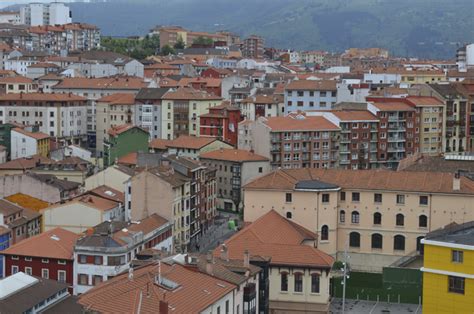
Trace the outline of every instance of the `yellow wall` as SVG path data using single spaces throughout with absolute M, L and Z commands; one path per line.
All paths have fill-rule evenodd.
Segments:
M 47 139 L 42 139 L 37 141 L 37 150 L 38 154 L 44 157 L 48 157 L 49 151 L 50 151 L 49 138 L 45 138 Z
M 465 283 L 465 294 L 452 293 L 448 291 L 448 276 L 446 275 L 432 273 L 424 271 L 423 276 L 423 313 L 474 313 L 474 279 L 470 279 L 466 278 Z M 424 268 L 433 269 L 444 271 L 474 275 L 474 251 L 464 250 L 463 263 L 455 263 L 451 262 L 451 248 L 428 245 L 425 245 Z

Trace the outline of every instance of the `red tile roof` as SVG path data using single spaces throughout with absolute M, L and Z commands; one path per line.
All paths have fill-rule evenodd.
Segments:
M 288 220 L 280 215 L 275 210 L 271 210 L 252 223 L 224 242 L 228 248 L 229 259 L 240 259 L 246 250 L 248 250 L 252 258 L 258 258 L 271 259 L 270 263 L 274 265 L 282 265 L 319 268 L 331 268 L 334 260 L 331 256 L 310 245 L 303 244 L 305 240 L 316 240 L 316 235 L 310 231 Z M 215 257 L 220 253 L 220 247 L 214 250 Z
M 58 84 L 53 87 L 53 90 L 58 89 L 117 89 L 121 90 L 125 89 L 132 90 L 138 90 L 147 87 L 148 85 L 142 78 L 136 77 L 111 77 L 109 78 L 65 78 Z
M 149 148 L 151 148 L 161 150 L 166 150 L 168 145 L 171 141 L 170 140 L 162 139 L 152 139 L 149 144 Z
M 40 257 L 56 259 L 71 260 L 73 259 L 73 249 L 76 241 L 79 237 L 79 235 L 61 228 L 57 228 L 26 239 L 21 241 L 18 243 L 3 251 L 2 254 L 9 255 Z
M 282 117 L 268 117 L 261 120 L 273 131 L 276 132 L 292 131 L 327 130 L 334 131 L 340 128 L 325 118 L 321 116 L 306 116 L 300 115 L 297 117 L 292 116 Z
M 21 83 L 29 84 L 33 83 L 33 80 L 23 76 L 10 76 L 8 77 L 4 77 L 0 78 L 0 83 L 14 83 L 12 84 Z
M 40 132 L 30 132 L 20 128 L 15 128 L 11 131 L 13 131 L 35 139 L 37 140 L 48 139 L 50 138 L 50 136 L 44 133 Z
M 148 133 L 148 131 L 138 126 L 133 125 L 129 124 L 125 124 L 121 125 L 115 126 L 108 130 L 108 134 L 111 136 L 116 136 L 129 130 L 135 128 L 137 128 L 143 131 L 144 132 Z
M 375 100 L 374 102 L 373 99 L 370 102 L 377 108 L 381 111 L 416 111 L 416 109 L 406 103 L 402 100 L 385 101 L 379 102 Z
M 265 157 L 246 150 L 234 149 L 220 149 L 200 154 L 200 159 L 208 159 L 228 161 L 239 162 L 264 161 L 268 161 L 268 158 Z
M 171 90 L 166 93 L 162 98 L 162 99 L 167 100 L 221 100 L 222 98 L 218 96 L 211 94 L 207 93 L 206 91 L 193 89 L 193 88 L 186 87 L 182 87 L 175 90 Z
M 136 152 L 132 152 L 123 156 L 118 159 L 117 163 L 120 164 L 128 166 L 136 166 L 137 164 L 138 153 Z
M 342 121 L 379 121 L 379 119 L 369 111 L 365 110 L 335 110 L 330 112 L 332 113 Z
M 38 162 L 39 163 L 52 163 L 52 160 L 49 159 L 45 157 L 37 155 L 26 158 L 21 158 L 9 161 L 0 165 L 0 170 L 28 170 L 36 167 Z
M 86 101 L 86 98 L 72 94 L 62 93 L 19 93 L 15 94 L 11 93 L 12 94 L 8 94 L 0 95 L 0 101 L 21 101 L 19 100 L 28 101 L 35 101 L 39 102 L 43 101 L 58 102 L 85 101 Z
M 200 149 L 218 140 L 216 138 L 206 137 L 199 137 L 182 135 L 175 139 L 170 141 L 167 145 L 167 147 L 177 148 L 181 148 Z
M 413 96 L 412 96 L 410 96 L 406 98 L 407 101 L 415 106 L 444 106 L 443 102 L 434 97 Z
M 288 90 L 310 90 L 317 91 L 315 90 L 328 91 L 333 91 L 337 90 L 336 83 L 338 83 L 334 80 L 295 80 L 293 81 L 292 81 L 288 84 L 287 85 L 285 89 Z
M 119 104 L 120 105 L 131 105 L 135 104 L 135 94 L 129 93 L 115 93 L 101 98 L 96 102 L 105 102 L 111 105 Z

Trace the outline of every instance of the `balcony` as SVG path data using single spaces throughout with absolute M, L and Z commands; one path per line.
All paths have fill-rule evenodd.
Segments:
M 349 138 L 341 138 L 340 141 L 340 143 L 350 143 L 351 141 L 351 139 Z
M 350 160 L 348 159 L 342 159 L 339 161 L 340 165 L 348 165 L 350 164 Z
M 386 150 L 390 153 L 403 152 L 405 152 L 405 148 L 403 147 L 390 147 Z
M 403 137 L 388 137 L 388 142 L 404 142 L 407 140 Z

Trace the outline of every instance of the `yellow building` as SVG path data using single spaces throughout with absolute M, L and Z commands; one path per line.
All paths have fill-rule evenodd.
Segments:
M 446 82 L 447 80 L 445 72 L 442 70 L 437 70 L 415 69 L 406 69 L 402 70 L 395 71 L 401 76 L 401 83 L 414 84 L 429 84 L 442 82 Z
M 422 241 L 424 245 L 424 267 L 421 269 L 423 273 L 423 313 L 474 313 L 474 221 L 460 225 L 452 224 L 428 234 Z

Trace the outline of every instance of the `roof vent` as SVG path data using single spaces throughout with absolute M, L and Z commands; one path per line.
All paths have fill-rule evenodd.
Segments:
M 53 234 L 50 238 L 53 240 L 58 241 L 60 241 L 60 238 L 57 236 Z
M 160 286 L 164 288 L 169 290 L 173 290 L 177 289 L 180 285 L 177 283 L 162 276 L 156 276 L 155 279 L 155 283 Z

